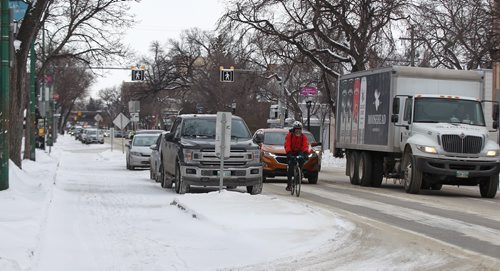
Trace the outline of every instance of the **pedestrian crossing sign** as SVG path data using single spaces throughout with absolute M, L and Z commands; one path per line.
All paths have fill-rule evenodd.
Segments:
M 224 69 L 221 65 L 220 70 L 220 81 L 223 82 L 234 82 L 234 68 L 232 67 L 229 69 Z

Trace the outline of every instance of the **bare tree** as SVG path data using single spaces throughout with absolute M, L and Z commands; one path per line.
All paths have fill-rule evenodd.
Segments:
M 111 88 L 101 89 L 98 93 L 99 98 L 102 100 L 105 106 L 105 111 L 108 116 L 108 121 L 110 121 L 114 119 L 126 106 L 122 101 L 122 97 L 120 89 L 119 89 L 115 87 Z M 111 125 L 111 122 L 107 124 Z
M 268 104 L 263 110 L 254 110 L 261 105 L 258 100 L 260 85 L 267 81 L 261 75 L 261 68 L 256 66 L 250 59 L 246 44 L 236 42 L 230 37 L 226 35 L 218 35 L 208 32 L 193 29 L 185 32 L 180 41 L 171 43 L 170 53 L 176 59 L 188 82 L 188 88 L 182 96 L 172 97 L 182 100 L 183 112 L 192 111 L 196 112 L 196 107 L 203 108 L 203 112 L 212 113 L 219 111 L 232 111 L 232 104 L 236 105 L 236 114 L 244 117 L 248 122 L 249 126 L 263 126 L 267 117 Z M 235 74 L 236 80 L 231 83 L 220 82 L 220 66 L 228 68 L 232 66 L 236 69 Z
M 492 68 L 492 55 L 494 48 L 498 46 L 498 32 L 496 35 L 493 26 L 493 21 L 498 12 L 494 8 L 494 1 L 488 0 L 426 0 L 424 1 L 418 1 L 415 5 L 411 23 L 415 30 L 415 36 L 423 46 L 425 56 L 428 56 L 425 64 L 435 67 L 440 66 L 452 69 L 461 69 Z
M 59 120 L 58 128 L 61 133 L 66 125 L 71 112 L 77 100 L 85 98 L 88 94 L 89 88 L 93 82 L 94 78 L 90 71 L 81 65 L 80 62 L 74 59 L 61 59 L 56 61 L 56 65 L 61 68 L 55 70 L 54 93 L 58 94 L 59 98 L 57 102 L 61 110 L 61 117 Z
M 119 40 L 120 32 L 116 29 L 123 29 L 131 23 L 130 16 L 126 16 L 128 9 L 128 5 L 125 1 L 117 0 L 39 0 L 29 2 L 26 14 L 15 38 L 20 41 L 21 46 L 16 52 L 13 58 L 13 71 L 11 75 L 9 138 L 10 158 L 17 166 L 21 167 L 22 121 L 28 92 L 26 87 L 27 77 L 26 66 L 28 54 L 32 43 L 38 35 L 44 23 L 48 34 L 48 56 L 38 72 L 39 76 L 53 60 L 70 57 L 82 60 L 89 64 L 97 64 L 112 60 L 112 56 L 124 54 Z
M 126 50 L 121 42 L 121 38 L 125 31 L 133 22 L 133 17 L 128 14 L 130 8 L 126 1 L 120 0 L 54 0 L 54 3 L 48 12 L 47 18 L 44 23 L 47 39 L 47 55 L 46 60 L 43 64 L 41 69 L 43 72 L 52 60 L 63 58 L 75 58 L 89 65 L 100 65 L 118 60 L 117 57 L 122 57 L 126 55 Z
M 26 15 L 22 21 L 20 28 L 15 38 L 20 42 L 20 46 L 13 56 L 12 66 L 10 76 L 10 97 L 9 120 L 9 139 L 10 159 L 19 167 L 21 167 L 21 147 L 23 135 L 23 113 L 27 104 L 26 102 L 28 94 L 26 82 L 28 82 L 27 77 L 27 60 L 31 45 L 35 39 L 41 27 L 47 11 L 50 6 L 51 0 L 40 0 L 29 2 L 27 8 Z M 30 119 L 30 114 L 27 114 L 27 121 L 30 123 L 35 121 Z M 29 142 L 26 147 L 28 147 L 35 142 Z M 29 141 L 30 137 L 25 138 Z
M 349 64 L 352 71 L 364 70 L 371 54 L 384 52 L 380 45 L 380 40 L 384 38 L 391 38 L 389 25 L 392 21 L 403 19 L 403 8 L 406 4 L 407 0 L 395 0 L 391 1 L 373 0 L 339 1 L 318 0 L 302 1 L 294 0 L 284 1 L 262 0 L 248 0 L 246 1 L 238 1 L 225 15 L 221 21 L 222 29 L 233 29 L 237 28 L 252 29 L 276 38 L 294 46 L 323 70 L 333 75 L 339 75 L 337 71 L 327 64 L 324 60 Z
M 333 93 L 337 77 L 347 68 L 352 71 L 357 71 L 384 65 L 389 57 L 395 50 L 391 28 L 393 22 L 404 18 L 404 7 L 408 1 L 404 0 L 383 1 L 379 0 L 332 1 L 328 0 L 311 0 L 307 1 L 291 0 L 283 1 L 261 0 L 236 1 L 220 21 L 220 30 L 227 32 L 239 30 L 245 35 L 257 31 L 280 46 L 274 46 L 274 52 L 281 59 L 291 52 L 298 51 L 292 54 L 297 64 L 310 62 L 320 69 L 313 73 L 313 80 L 320 79 L 326 97 L 331 109 L 334 110 L 335 98 Z

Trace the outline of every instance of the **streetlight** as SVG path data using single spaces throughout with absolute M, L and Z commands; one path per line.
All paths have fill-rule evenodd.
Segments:
M 307 100 L 306 102 L 307 112 L 307 128 L 309 132 L 310 130 L 310 110 L 312 101 L 311 100 Z

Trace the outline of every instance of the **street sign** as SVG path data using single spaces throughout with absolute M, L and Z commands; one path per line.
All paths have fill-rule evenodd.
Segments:
M 130 113 L 132 123 L 133 122 L 139 122 L 139 113 Z
M 132 79 L 132 81 L 143 81 L 144 79 L 144 70 L 132 70 L 132 75 L 131 73 Z
M 99 122 L 103 121 L 103 119 L 101 115 L 100 114 L 96 114 L 94 118 L 97 122 Z
M 231 122 L 232 114 L 229 112 L 217 112 L 216 126 L 216 130 L 215 147 L 216 156 L 222 157 L 222 153 L 224 158 L 230 158 L 230 152 L 231 130 Z
M 120 113 L 113 121 L 114 124 L 121 130 L 127 126 L 130 121 L 123 113 Z
M 140 112 L 140 101 L 129 101 L 128 104 L 129 108 L 129 112 L 132 113 L 136 113 Z
M 60 113 L 56 113 L 52 115 L 55 117 L 61 117 L 61 114 Z
M 12 20 L 20 22 L 18 21 L 20 21 L 24 19 L 26 12 L 27 9 L 29 5 L 25 2 L 20 0 L 10 0 L 9 3 L 9 7 L 12 11 Z
M 310 96 L 317 95 L 318 93 L 318 91 L 316 87 L 312 86 L 307 86 L 302 88 L 300 93 L 301 93 L 302 96 Z
M 220 66 L 220 81 L 223 82 L 234 82 L 234 67 L 232 67 L 229 69 L 224 69 L 223 66 Z

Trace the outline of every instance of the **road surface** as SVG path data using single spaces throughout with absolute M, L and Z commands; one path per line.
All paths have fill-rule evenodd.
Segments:
M 342 168 L 330 168 L 321 172 L 318 185 L 303 184 L 299 201 L 308 200 L 311 204 L 324 207 L 336 213 L 343 214 L 346 218 L 355 222 L 360 229 L 353 239 L 361 243 L 360 249 L 355 246 L 330 252 L 336 255 L 329 260 L 321 257 L 310 259 L 308 264 L 320 267 L 342 265 L 350 261 L 346 259 L 368 260 L 375 257 L 387 258 L 387 254 L 381 252 L 401 249 L 407 246 L 416 246 L 425 250 L 444 253 L 450 262 L 445 269 L 484 270 L 500 270 L 500 192 L 494 199 L 485 199 L 481 198 L 477 187 L 458 187 L 443 186 L 442 191 L 423 191 L 417 195 L 405 193 L 403 188 L 396 180 L 385 180 L 381 188 L 364 187 L 351 185 Z M 284 179 L 269 179 L 263 190 L 267 193 L 292 197 L 284 189 Z M 351 268 L 365 268 L 363 267 L 350 264 Z M 354 255 L 349 252 L 356 249 Z M 345 259 L 339 261 L 339 257 Z

